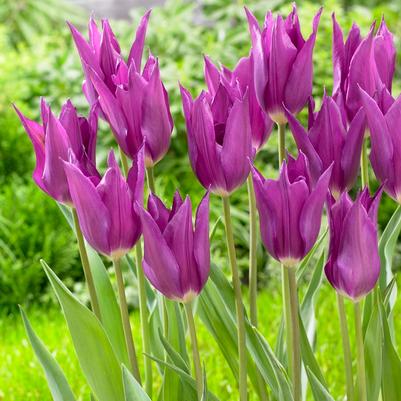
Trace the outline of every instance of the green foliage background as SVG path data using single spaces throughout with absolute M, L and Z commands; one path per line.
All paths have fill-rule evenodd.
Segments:
M 87 106 L 81 92 L 82 72 L 77 54 L 63 20 L 67 18 L 80 25 L 86 19 L 83 12 L 69 7 L 61 7 L 55 12 L 55 1 L 36 2 L 32 0 L 4 1 L 0 8 L 0 309 L 11 310 L 19 303 L 47 300 L 45 277 L 37 262 L 42 256 L 68 284 L 82 279 L 75 241 L 55 203 L 35 187 L 30 177 L 35 162 L 32 147 L 11 106 L 13 102 L 32 118 L 39 119 L 39 100 L 42 95 L 51 103 L 54 111 L 59 111 L 61 104 L 69 97 L 82 112 L 87 112 Z M 152 13 L 147 41 L 147 45 L 160 61 L 163 78 L 168 90 L 175 124 L 174 135 L 168 156 L 155 168 L 158 192 L 168 201 L 176 188 L 199 200 L 204 191 L 195 178 L 189 166 L 184 123 L 178 86 L 179 81 L 195 95 L 203 88 L 203 54 L 207 54 L 215 61 L 233 67 L 240 57 L 247 55 L 249 48 L 249 35 L 242 5 L 246 5 L 262 20 L 266 10 L 270 8 L 288 13 L 291 6 L 289 2 L 258 0 L 249 1 L 205 0 L 197 5 L 193 2 L 169 0 L 164 7 L 156 7 Z M 401 26 L 396 3 L 353 5 L 347 1 L 345 13 L 343 3 L 335 0 L 325 2 L 314 55 L 315 75 L 314 96 L 321 98 L 324 87 L 330 93 L 332 84 L 331 49 L 331 12 L 335 11 L 338 19 L 346 31 L 354 20 L 367 32 L 372 20 L 385 14 L 387 23 L 396 35 L 398 48 Z M 247 279 L 248 226 L 246 190 L 242 188 L 234 197 L 235 228 L 243 280 Z M 113 20 L 113 27 L 127 53 L 142 11 L 136 10 L 132 12 L 132 22 Z M 276 175 L 276 136 L 274 132 L 267 145 L 258 157 L 258 165 L 268 176 Z M 311 21 L 319 6 L 317 2 L 304 1 L 298 5 L 303 32 L 307 36 L 311 29 Z M 279 273 L 261 247 L 258 260 L 262 286 L 267 284 Z M 219 223 L 213 243 L 214 261 L 222 266 L 226 265 L 222 225 Z M 106 124 L 102 124 L 99 140 L 99 165 L 103 165 L 106 153 L 114 141 Z M 385 197 L 380 215 L 380 222 L 383 226 L 394 209 L 394 203 Z M 212 220 L 216 221 L 222 210 L 217 199 L 213 199 Z M 48 13 L 39 12 L 35 4 L 47 2 Z M 398 93 L 401 86 L 398 70 L 393 92 Z

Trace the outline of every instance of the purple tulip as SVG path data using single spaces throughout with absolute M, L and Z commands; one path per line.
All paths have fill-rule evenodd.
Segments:
M 186 121 L 189 151 L 189 156 L 192 168 L 200 182 L 204 187 L 221 196 L 227 196 L 246 181 L 250 171 L 250 165 L 249 161 L 253 156 L 251 129 L 249 110 L 249 98 L 248 91 L 239 94 L 237 98 L 232 99 L 229 92 L 224 85 L 220 83 L 214 96 L 207 92 L 202 91 L 198 98 L 193 100 L 189 92 L 181 86 L 181 91 L 184 113 Z
M 220 84 L 224 86 L 227 91 L 230 95 L 229 105 L 231 106 L 235 99 L 241 97 L 249 89 L 249 109 L 252 137 L 252 144 L 257 152 L 265 144 L 271 133 L 273 126 L 273 122 L 262 109 L 259 104 L 256 97 L 253 81 L 253 65 L 252 57 L 242 57 L 232 72 L 227 67 L 222 66 L 221 72 L 208 57 L 205 57 L 205 79 L 208 87 L 208 91 L 213 97 L 216 96 Z
M 367 189 L 359 193 L 354 204 L 345 191 L 335 204 L 332 200 L 329 210 L 330 240 L 329 257 L 325 269 L 326 276 L 333 287 L 341 294 L 357 302 L 373 289 L 379 277 L 380 271 L 380 262 L 377 233 L 377 213 L 382 191 L 381 189 L 371 198 Z
M 266 179 L 254 168 L 253 173 L 257 207 L 259 211 L 261 235 L 265 247 L 272 256 L 286 266 L 294 266 L 310 251 L 316 240 L 320 230 L 322 210 L 326 199 L 331 172 L 331 166 L 322 174 L 314 187 L 310 178 L 307 158 L 301 152 L 297 160 L 289 156 L 288 164 L 284 160 L 278 180 Z
M 301 33 L 297 12 L 295 4 L 292 11 L 285 20 L 280 15 L 275 18 L 270 11 L 266 16 L 263 30 L 261 30 L 255 17 L 246 9 L 252 41 L 252 55 L 254 62 L 254 79 L 256 96 L 262 108 L 266 110 L 272 120 L 279 124 L 286 122 L 283 104 L 291 113 L 295 114 L 302 110 L 312 92 L 313 70 L 312 56 L 319 22 L 322 9 L 315 16 L 313 22 L 313 31 L 309 38 L 305 41 Z
M 69 160 L 69 154 L 72 153 L 76 161 L 78 167 L 84 175 L 96 180 L 99 176 L 96 167 L 96 157 L 95 152 L 98 121 L 96 111 L 92 108 L 88 118 L 79 116 L 71 101 L 67 101 L 62 107 L 59 119 L 55 116 L 46 102 L 42 98 L 41 105 L 41 113 L 42 125 L 26 117 L 14 106 L 17 113 L 33 145 L 36 156 L 36 164 L 33 174 L 33 178 L 36 184 L 45 192 L 59 202 L 66 204 L 71 204 L 71 198 L 64 170 L 63 161 Z
M 150 56 L 142 73 L 136 70 L 135 64 L 131 63 L 129 69 L 124 63 L 120 63 L 118 74 L 114 78 L 118 85 L 114 94 L 93 69 L 88 68 L 90 79 L 98 94 L 99 103 L 106 119 L 109 123 L 119 145 L 125 154 L 133 159 L 145 140 L 145 163 L 147 167 L 156 164 L 165 154 L 168 150 L 173 127 L 173 123 L 169 107 L 168 95 L 161 80 L 158 62 L 154 57 Z
M 83 174 L 73 161 L 63 162 L 73 203 L 76 209 L 81 229 L 86 240 L 95 250 L 113 259 L 117 259 L 129 252 L 141 235 L 141 229 L 140 218 L 134 208 L 136 202 L 143 202 L 144 180 L 144 160 L 143 149 L 141 149 L 134 160 L 126 180 L 122 175 L 112 151 L 108 155 L 108 168 L 100 182 L 94 182 Z
M 333 55 L 334 77 L 333 98 L 344 110 L 350 122 L 361 107 L 360 92 L 359 94 L 358 85 L 362 87 L 371 97 L 384 84 L 391 93 L 392 81 L 395 69 L 395 65 L 396 51 L 393 36 L 388 29 L 383 18 L 376 35 L 374 33 L 374 24 L 373 24 L 367 37 L 362 39 L 359 28 L 356 24 L 353 24 L 345 44 L 342 31 L 338 24 L 333 13 L 332 17 L 333 21 Z
M 120 64 L 124 63 L 119 44 L 112 30 L 108 20 L 102 20 L 102 32 L 100 32 L 95 20 L 91 18 L 88 25 L 89 37 L 89 43 L 84 37 L 71 23 L 68 23 L 77 49 L 80 56 L 86 79 L 83 85 L 83 91 L 88 100 L 91 105 L 96 103 L 98 97 L 95 88 L 89 78 L 89 68 L 95 71 L 98 76 L 105 83 L 112 93 L 114 93 L 117 85 L 114 81 L 114 77 L 117 73 Z M 148 11 L 142 18 L 138 26 L 135 39 L 133 43 L 128 57 L 127 64 L 134 63 L 137 71 L 141 71 L 141 64 L 147 27 L 151 11 Z
M 330 189 L 333 196 L 337 199 L 342 192 L 351 189 L 358 175 L 360 159 L 365 129 L 365 116 L 362 110 L 358 113 L 352 121 L 348 129 L 342 118 L 340 109 L 333 99 L 325 94 L 320 111 L 316 114 L 310 113 L 310 126 L 307 133 L 303 127 L 293 115 L 287 112 L 286 115 L 290 127 L 298 147 L 308 158 L 313 179 L 316 181 L 325 170 L 333 163 L 330 185 Z
M 167 209 L 160 199 L 154 195 L 150 195 L 148 203 L 148 211 L 139 207 L 144 240 L 144 254 L 143 267 L 145 275 L 157 290 L 170 299 L 182 302 L 189 302 L 199 294 L 206 283 L 209 274 L 210 266 L 209 221 L 209 196 L 208 192 L 198 206 L 194 229 L 192 221 L 192 206 L 189 196 L 183 201 L 178 192 L 174 196 L 172 210 Z
M 384 186 L 385 191 L 395 200 L 401 204 L 401 138 L 400 134 L 401 120 L 401 95 L 395 101 L 389 94 L 381 93 L 381 100 L 382 110 L 373 98 L 368 95 L 363 89 L 360 89 L 362 103 L 365 111 L 371 139 L 371 149 L 370 158 L 371 164 L 377 178 Z

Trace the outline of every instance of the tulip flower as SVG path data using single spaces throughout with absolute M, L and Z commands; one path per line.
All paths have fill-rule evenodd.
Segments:
M 260 106 L 256 98 L 255 90 L 253 80 L 253 63 L 252 56 L 241 58 L 232 72 L 227 67 L 222 66 L 221 71 L 216 67 L 208 57 L 205 57 L 205 79 L 208 87 L 208 91 L 212 97 L 216 96 L 220 84 L 223 85 L 229 94 L 229 104 L 231 107 L 234 100 L 241 97 L 249 89 L 249 109 L 252 137 L 252 144 L 256 151 L 260 150 L 270 136 L 273 127 L 273 123 Z
M 286 121 L 283 104 L 291 113 L 295 114 L 302 110 L 312 92 L 313 70 L 312 56 L 322 8 L 313 19 L 313 30 L 306 42 L 302 35 L 295 4 L 292 11 L 285 20 L 280 16 L 274 17 L 271 11 L 266 16 L 263 30 L 261 30 L 255 17 L 246 9 L 252 42 L 252 53 L 254 69 L 254 80 L 256 96 L 261 106 L 269 115 L 272 120 L 278 124 L 284 124 Z
M 388 29 L 383 18 L 376 35 L 374 33 L 374 23 L 372 26 L 367 37 L 362 39 L 359 28 L 356 24 L 353 24 L 345 44 L 342 31 L 333 14 L 333 55 L 334 77 L 333 97 L 338 104 L 345 109 L 345 114 L 350 122 L 361 107 L 360 92 L 359 94 L 358 85 L 362 87 L 369 95 L 373 96 L 376 91 L 383 85 L 391 92 L 392 81 L 395 69 L 396 50 L 392 34 Z
M 144 182 L 144 160 L 143 149 L 136 155 L 126 181 L 124 178 L 115 159 L 114 152 L 110 152 L 108 158 L 108 168 L 100 182 L 95 183 L 83 174 L 74 161 L 64 162 L 64 166 L 73 203 L 76 209 L 81 229 L 86 240 L 97 251 L 115 260 L 129 252 L 141 235 L 141 226 L 139 217 L 134 208 L 135 203 L 143 200 Z
M 141 75 L 132 61 L 128 69 L 124 63 L 120 63 L 118 74 L 115 79 L 118 84 L 114 94 L 93 69 L 88 68 L 90 79 L 98 94 L 99 103 L 106 119 L 109 123 L 119 145 L 125 154 L 133 160 L 145 140 L 145 165 L 150 167 L 157 163 L 165 154 L 169 147 L 173 124 L 169 106 L 168 96 L 160 77 L 160 72 L 158 62 L 154 57 L 150 56 Z
M 380 271 L 380 260 L 378 248 L 377 227 L 377 214 L 381 196 L 381 188 L 371 199 L 367 187 L 359 193 L 355 202 L 351 200 L 347 193 L 343 193 L 337 203 L 332 201 L 329 210 L 330 240 L 329 257 L 325 269 L 326 276 L 333 287 L 341 294 L 356 302 L 368 294 L 374 287 L 379 277 Z
M 310 165 L 311 174 L 315 182 L 328 167 L 333 163 L 330 185 L 330 189 L 333 196 L 337 199 L 342 192 L 347 191 L 351 189 L 357 177 L 358 173 L 365 128 L 365 116 L 362 110 L 358 113 L 352 121 L 348 129 L 342 118 L 340 109 L 333 99 L 325 94 L 320 111 L 315 114 L 311 112 L 309 116 L 311 119 L 309 128 L 307 132 L 291 113 L 287 112 L 286 115 L 291 130 L 298 147 L 308 158 Z
M 220 83 L 215 95 L 202 91 L 198 98 L 193 100 L 189 92 L 181 86 L 181 91 L 184 113 L 186 121 L 189 151 L 189 156 L 192 168 L 200 182 L 204 187 L 221 196 L 228 196 L 246 181 L 250 171 L 250 165 L 249 161 L 253 156 L 254 152 L 252 147 L 251 126 L 249 112 L 249 98 L 248 91 L 231 101 L 230 95 L 225 86 Z
M 78 115 L 71 101 L 67 101 L 62 108 L 59 118 L 55 116 L 46 102 L 42 98 L 41 105 L 41 113 L 42 125 L 26 117 L 14 106 L 17 113 L 33 145 L 36 156 L 36 164 L 33 174 L 33 180 L 43 191 L 59 202 L 66 204 L 71 204 L 71 197 L 64 169 L 63 161 L 69 160 L 69 154 L 72 153 L 79 169 L 83 175 L 95 181 L 100 179 L 96 167 L 96 156 L 97 116 L 95 108 L 91 109 L 88 119 Z
M 323 173 L 314 187 L 310 177 L 307 157 L 301 152 L 297 160 L 289 156 L 288 164 L 284 160 L 278 180 L 266 179 L 254 168 L 253 173 L 257 207 L 259 213 L 261 234 L 262 240 L 268 252 L 277 260 L 287 267 L 295 266 L 310 250 L 313 246 L 319 233 L 321 222 L 321 216 L 329 185 L 332 165 Z
M 183 201 L 178 192 L 174 196 L 172 210 L 168 209 L 156 195 L 150 195 L 148 202 L 148 210 L 138 207 L 141 220 L 144 240 L 144 254 L 143 267 L 145 275 L 157 290 L 170 299 L 182 302 L 190 302 L 200 293 L 208 278 L 210 266 L 209 221 L 209 194 L 207 193 L 199 205 L 196 213 L 195 228 L 192 222 L 192 208 L 189 196 Z
M 89 78 L 89 68 L 95 71 L 98 76 L 105 83 L 112 93 L 114 93 L 117 85 L 114 81 L 114 77 L 117 73 L 120 64 L 124 63 L 119 44 L 107 19 L 102 21 L 102 32 L 100 32 L 95 20 L 91 18 L 88 25 L 89 37 L 89 43 L 84 37 L 71 23 L 68 23 L 77 49 L 81 60 L 86 79 L 83 84 L 83 91 L 88 100 L 91 105 L 96 103 L 98 97 L 95 88 Z M 132 45 L 128 58 L 128 65 L 133 63 L 137 71 L 141 71 L 141 64 L 147 27 L 150 15 L 149 10 L 142 18 L 138 26 L 135 39 Z
M 362 89 L 360 89 L 362 103 L 366 114 L 367 123 L 370 131 L 371 143 L 371 148 L 370 159 L 372 167 L 377 178 L 384 186 L 386 193 L 399 203 L 401 203 L 401 144 L 399 132 L 401 124 L 401 95 L 395 100 L 388 96 L 386 98 L 386 112 L 382 111 L 376 101 L 371 97 Z

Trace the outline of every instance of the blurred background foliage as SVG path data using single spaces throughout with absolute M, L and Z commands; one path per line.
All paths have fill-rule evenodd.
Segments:
M 32 147 L 11 106 L 13 102 L 31 118 L 39 119 L 39 97 L 44 96 L 52 105 L 54 111 L 59 111 L 61 104 L 69 97 L 82 113 L 87 113 L 87 106 L 81 92 L 82 76 L 80 62 L 64 21 L 69 19 L 83 29 L 89 13 L 56 0 L 2 0 L 0 6 L 0 310 L 11 310 L 19 303 L 47 301 L 46 280 L 38 262 L 40 258 L 44 258 L 69 285 L 83 280 L 74 238 L 56 204 L 38 189 L 31 180 L 34 161 Z M 203 88 L 203 54 L 232 68 L 241 57 L 247 55 L 250 45 L 243 5 L 248 6 L 262 20 L 268 8 L 288 14 L 291 6 L 290 1 L 270 0 L 235 1 L 227 0 L 208 0 L 198 1 L 168 0 L 165 5 L 153 9 L 146 45 L 160 60 L 163 79 L 169 92 L 171 107 L 175 123 L 174 135 L 169 153 L 156 168 L 158 191 L 163 198 L 170 199 L 176 188 L 193 196 L 195 204 L 204 192 L 193 175 L 188 162 L 185 130 L 178 87 L 178 80 L 195 95 Z M 346 32 L 355 20 L 366 34 L 373 19 L 379 19 L 385 13 L 387 23 L 396 36 L 398 49 L 401 35 L 400 2 L 394 2 L 329 0 L 324 3 L 325 11 L 322 17 L 314 55 L 315 75 L 314 96 L 321 98 L 324 87 L 330 94 L 332 85 L 331 42 L 331 12 L 335 10 L 338 20 Z M 235 229 L 243 281 L 247 280 L 248 223 L 246 189 L 242 188 L 234 197 Z M 136 9 L 130 13 L 130 20 L 112 22 L 113 28 L 127 54 L 138 21 L 144 10 Z M 266 148 L 259 153 L 257 164 L 268 176 L 276 175 L 276 136 L 273 132 Z M 260 248 L 258 259 L 261 285 L 270 285 L 279 271 Z M 298 5 L 303 32 L 307 36 L 311 29 L 311 21 L 320 4 L 316 1 L 302 1 Z M 215 262 L 224 268 L 225 254 L 222 223 L 218 223 L 212 251 Z M 104 166 L 104 157 L 109 147 L 115 144 L 106 124 L 102 124 L 98 142 L 100 167 Z M 380 224 L 384 225 L 394 209 L 394 202 L 385 197 L 381 207 Z M 218 199 L 213 199 L 212 225 L 221 213 Z M 401 88 L 400 72 L 397 71 L 393 92 L 398 94 Z

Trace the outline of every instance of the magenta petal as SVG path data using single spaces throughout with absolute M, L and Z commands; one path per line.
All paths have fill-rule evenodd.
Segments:
M 342 89 L 345 67 L 345 49 L 343 35 L 341 28 L 338 23 L 335 17 L 335 13 L 332 14 L 333 32 L 332 57 L 333 65 L 333 94 L 339 93 Z
M 194 256 L 196 261 L 199 278 L 199 286 L 198 291 L 199 293 L 204 286 L 208 278 L 210 269 L 210 251 L 209 228 L 209 192 L 207 192 L 200 203 L 197 209 L 196 215 L 194 237 Z
M 209 57 L 205 55 L 204 58 L 204 71 L 205 79 L 208 89 L 212 96 L 214 96 L 217 91 L 218 88 L 220 83 L 220 73 L 216 66 L 213 63 Z
M 170 216 L 170 211 L 158 197 L 154 194 L 150 194 L 148 200 L 148 210 L 153 219 L 156 223 L 162 233 L 163 233 L 168 223 Z
M 92 247 L 103 254 L 109 255 L 108 231 L 110 226 L 110 217 L 109 212 L 102 201 L 94 185 L 88 177 L 85 177 L 77 167 L 70 163 L 64 163 L 67 179 L 72 200 L 77 212 L 80 226 L 85 238 Z
M 175 299 L 180 298 L 184 295 L 181 290 L 180 281 L 180 270 L 176 260 L 172 252 L 168 246 L 159 228 L 152 218 L 150 214 L 142 208 L 139 208 L 139 213 L 141 218 L 144 241 L 144 259 L 143 264 L 144 272 L 146 276 L 155 288 L 168 298 Z
M 151 12 L 149 9 L 141 19 L 137 29 L 135 39 L 132 45 L 128 58 L 128 66 L 132 61 L 135 65 L 136 71 L 141 72 L 141 64 L 144 46 L 146 35 L 147 28 Z

